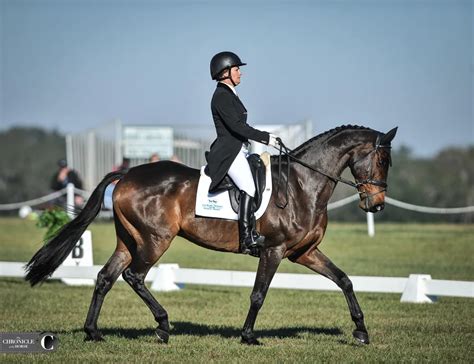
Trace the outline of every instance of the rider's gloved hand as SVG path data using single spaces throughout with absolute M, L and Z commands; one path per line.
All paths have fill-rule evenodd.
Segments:
M 279 139 L 276 135 L 272 134 L 271 133 L 269 137 L 269 141 L 268 145 L 273 147 L 278 148 L 280 145 L 278 138 Z

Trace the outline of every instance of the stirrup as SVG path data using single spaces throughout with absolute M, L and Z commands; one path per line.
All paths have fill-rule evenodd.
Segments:
M 253 229 L 247 238 L 240 242 L 240 252 L 244 254 L 248 254 L 257 257 L 261 256 L 260 255 L 260 248 L 263 247 L 263 242 L 265 241 L 265 237 L 254 230 Z
M 263 244 L 265 240 L 265 236 L 264 236 L 260 234 L 255 230 L 252 230 L 251 235 L 252 243 L 252 247 L 255 243 L 257 247 L 263 247 Z
M 265 241 L 265 237 L 264 236 L 259 234 L 256 230 L 251 230 L 251 232 L 245 237 L 241 243 L 243 245 L 248 248 L 256 247 L 258 248 L 263 247 L 263 242 Z
M 240 244 L 240 253 L 243 254 L 250 255 L 256 257 L 260 257 L 260 248 L 256 245 L 252 245 L 248 246 L 243 242 L 241 243 Z

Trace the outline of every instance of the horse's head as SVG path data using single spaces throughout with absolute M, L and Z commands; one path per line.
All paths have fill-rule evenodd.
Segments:
M 385 197 L 385 193 L 387 186 L 388 169 L 391 164 L 391 158 L 390 154 L 391 142 L 395 136 L 397 129 L 396 127 L 385 134 L 380 133 L 377 137 L 375 143 L 371 142 L 354 149 L 349 165 L 352 173 L 356 181 L 360 197 L 359 207 L 367 212 L 374 212 L 381 211 L 384 207 Z

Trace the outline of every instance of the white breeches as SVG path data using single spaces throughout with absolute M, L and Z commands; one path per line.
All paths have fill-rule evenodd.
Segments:
M 239 189 L 244 191 L 253 198 L 255 195 L 255 186 L 249 164 L 247 160 L 248 150 L 244 144 L 228 170 L 228 174 Z

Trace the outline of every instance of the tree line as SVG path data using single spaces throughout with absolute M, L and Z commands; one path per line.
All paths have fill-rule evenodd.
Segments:
M 53 175 L 57 169 L 57 163 L 59 159 L 66 157 L 65 153 L 66 149 L 64 136 L 55 131 L 51 131 L 35 128 L 14 127 L 0 133 L 0 204 L 19 202 L 43 196 L 51 192 L 50 185 Z
M 390 168 L 387 195 L 398 200 L 413 204 L 434 207 L 461 207 L 474 205 L 474 145 L 465 147 L 450 147 L 429 158 L 421 158 L 414 155 L 409 147 L 403 146 L 392 151 L 393 166 Z M 51 192 L 50 187 L 51 179 L 57 169 L 57 161 L 65 156 L 65 137 L 58 132 L 36 128 L 16 127 L 0 132 L 0 204 L 23 201 L 41 196 Z M 376 215 L 377 221 L 415 221 L 474 222 L 474 214 L 438 215 L 410 212 L 393 206 L 387 205 L 384 211 Z M 357 207 L 357 201 L 347 206 L 329 212 L 331 220 L 360 221 L 365 218 L 364 212 Z M 334 201 L 355 193 L 354 189 L 339 184 L 332 199 Z M 350 178 L 350 174 L 347 170 L 343 176 Z

